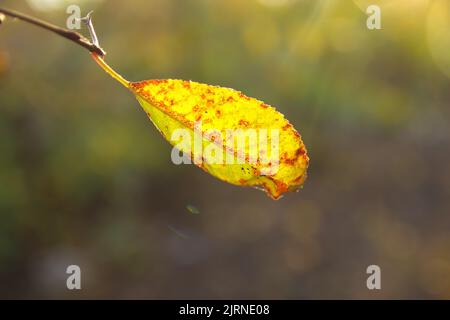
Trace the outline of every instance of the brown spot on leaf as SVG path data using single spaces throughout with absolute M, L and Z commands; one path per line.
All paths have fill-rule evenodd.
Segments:
M 289 165 L 294 165 L 297 159 L 298 159 L 297 157 L 295 158 L 286 158 L 284 159 L 284 163 L 288 164 Z
M 297 157 L 301 155 L 305 154 L 305 149 L 301 147 L 300 148 L 296 150 L 296 155 Z
M 300 183 L 303 177 L 303 174 L 299 176 L 292 182 L 296 183 Z
M 239 93 L 239 96 L 244 99 L 249 100 L 250 98 L 242 93 Z
M 243 119 L 240 119 L 238 123 L 239 123 L 239 125 L 246 127 L 250 126 L 249 125 L 249 122 Z

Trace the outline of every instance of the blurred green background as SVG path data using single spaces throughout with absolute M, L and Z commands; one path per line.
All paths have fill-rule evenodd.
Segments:
M 175 166 L 170 159 L 171 147 L 154 128 L 132 95 L 98 68 L 85 50 L 59 37 L 19 21 L 6 20 L 0 27 L 0 298 L 266 298 L 283 299 L 322 298 L 450 298 L 450 2 L 446 0 L 325 1 L 301 0 L 144 0 L 122 1 L 6 0 L 0 4 L 65 26 L 67 4 L 80 4 L 83 15 L 94 9 L 94 23 L 102 46 L 108 53 L 106 60 L 128 79 L 178 78 L 235 88 L 277 107 L 301 133 L 312 160 L 304 189 L 275 202 L 258 190 L 227 185 L 192 166 Z M 82 268 L 82 290 L 77 292 L 66 290 L 66 267 L 74 263 Z M 366 287 L 366 267 L 374 263 L 382 267 L 382 291 L 369 291 Z M 369 4 L 381 5 L 382 30 L 367 30 L 365 10 Z M 190 205 L 198 209 L 198 215 L 189 211 Z

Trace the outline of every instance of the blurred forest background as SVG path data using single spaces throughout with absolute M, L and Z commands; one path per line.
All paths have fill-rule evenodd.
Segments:
M 64 39 L 23 22 L 7 19 L 0 27 L 0 298 L 272 298 L 276 299 L 337 298 L 450 298 L 450 2 L 446 0 L 347 0 L 141 0 L 125 1 L 5 0 L 0 5 L 65 26 L 67 4 L 80 4 L 83 16 L 94 9 L 94 23 L 102 46 L 108 53 L 106 60 L 129 80 L 178 78 L 235 88 L 277 107 L 301 133 L 312 160 L 304 189 L 275 202 L 258 190 L 233 186 L 217 180 L 193 166 L 175 166 L 170 159 L 171 147 L 151 124 L 133 96 L 98 68 L 85 50 Z M 75 264 L 82 268 L 82 290 L 77 292 L 66 290 L 66 266 Z M 367 30 L 365 9 L 371 4 L 381 5 L 383 30 Z M 369 291 L 366 287 L 366 268 L 373 263 L 382 269 L 382 291 Z

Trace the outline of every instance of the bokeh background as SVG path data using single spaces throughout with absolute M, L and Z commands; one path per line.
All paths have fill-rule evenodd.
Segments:
M 227 185 L 192 166 L 175 166 L 170 159 L 171 147 L 151 124 L 133 96 L 96 66 L 85 50 L 64 39 L 24 23 L 7 19 L 0 27 L 0 298 L 268 298 L 279 299 L 330 298 L 450 298 L 450 1 L 442 0 L 341 1 L 337 0 L 143 0 L 123 1 L 5 0 L 1 4 L 65 26 L 67 4 L 80 4 L 83 14 L 95 9 L 94 22 L 102 46 L 108 51 L 107 61 L 128 79 L 178 78 L 235 88 L 277 107 L 301 133 L 312 159 L 305 188 L 275 202 L 258 190 Z M 382 267 L 382 291 L 369 291 L 366 287 L 366 267 L 374 263 Z M 82 291 L 66 290 L 66 266 L 75 264 L 82 268 Z M 365 8 L 377 3 L 382 9 L 382 30 L 367 30 Z

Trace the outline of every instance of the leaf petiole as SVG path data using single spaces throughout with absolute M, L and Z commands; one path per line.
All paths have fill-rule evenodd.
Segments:
M 104 60 L 104 59 L 94 52 L 92 52 L 91 55 L 93 59 L 97 62 L 97 64 L 111 76 L 127 88 L 130 88 L 130 81 L 129 81 L 124 78 L 110 67 Z

